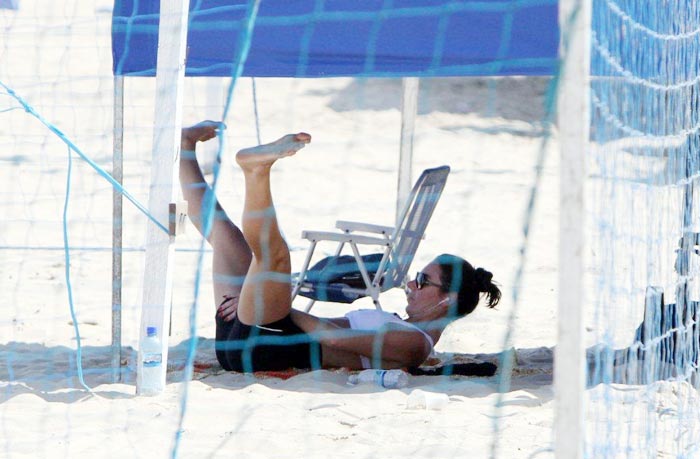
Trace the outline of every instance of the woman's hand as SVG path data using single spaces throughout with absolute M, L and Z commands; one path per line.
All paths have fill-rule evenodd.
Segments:
M 228 295 L 223 295 L 224 299 L 219 306 L 217 310 L 217 316 L 221 318 L 226 322 L 233 320 L 236 314 L 238 305 L 238 296 Z

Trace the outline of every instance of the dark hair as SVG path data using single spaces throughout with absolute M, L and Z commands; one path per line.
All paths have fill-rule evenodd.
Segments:
M 482 268 L 475 268 L 467 261 L 457 256 L 448 254 L 441 254 L 434 261 L 441 269 L 440 279 L 443 286 L 442 290 L 446 292 L 457 292 L 457 306 L 456 315 L 464 316 L 472 312 L 476 307 L 482 295 L 486 296 L 486 304 L 490 309 L 497 305 L 501 297 L 501 292 L 497 285 L 492 281 L 492 273 Z

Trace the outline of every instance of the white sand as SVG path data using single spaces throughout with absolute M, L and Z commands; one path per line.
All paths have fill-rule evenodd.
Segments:
M 214 321 L 209 253 L 205 256 L 196 308 L 197 364 L 194 380 L 185 384 L 182 368 L 190 335 L 190 322 L 199 243 L 193 227 L 177 244 L 168 386 L 162 395 L 151 398 L 134 396 L 134 350 L 137 346 L 146 218 L 125 200 L 124 245 L 131 249 L 124 254 L 123 337 L 125 364 L 122 383 L 112 383 L 109 369 L 111 330 L 111 186 L 74 155 L 69 220 L 73 296 L 82 343 L 82 366 L 91 395 L 80 386 L 76 373 L 76 340 L 68 303 L 61 221 L 68 163 L 66 146 L 22 109 L 0 113 L 0 310 L 0 457 L 165 457 L 171 454 L 184 404 L 185 416 L 178 450 L 180 457 L 435 458 L 489 456 L 495 440 L 500 458 L 550 457 L 553 424 L 552 355 L 556 329 L 557 161 L 555 141 L 550 145 L 534 214 L 517 311 L 513 299 L 513 284 L 523 241 L 522 228 L 542 132 L 544 80 L 439 79 L 422 82 L 415 142 L 414 178 L 425 168 L 448 163 L 453 172 L 411 270 L 418 270 L 437 253 L 453 252 L 493 271 L 505 294 L 497 310 L 482 308 L 451 326 L 436 348 L 443 361 L 455 353 L 493 361 L 502 350 L 510 316 L 514 313 L 512 345 L 519 350 L 511 386 L 496 410 L 498 378 L 412 377 L 409 387 L 399 390 L 347 385 L 347 371 L 318 371 L 283 380 L 222 372 L 213 354 Z M 263 141 L 272 140 L 287 132 L 308 131 L 314 136 L 311 146 L 277 165 L 272 182 L 280 221 L 293 250 L 293 266 L 300 267 L 306 245 L 299 237 L 302 229 L 330 230 L 337 218 L 391 224 L 393 220 L 398 158 L 400 82 L 396 80 L 256 80 Z M 112 89 L 108 1 L 24 2 L 17 13 L 0 10 L 0 80 L 11 87 L 104 168 L 111 170 Z M 154 92 L 154 80 L 127 79 L 124 187 L 145 205 L 147 201 Z M 241 215 L 242 179 L 231 158 L 234 150 L 256 144 L 250 79 L 240 80 L 228 125 L 219 196 L 234 220 Z M 188 80 L 184 116 L 186 123 L 220 117 L 226 81 Z M 407 395 L 415 389 L 448 394 L 450 402 L 440 411 L 406 409 Z M 386 309 L 402 312 L 404 293 L 395 290 L 382 296 Z M 349 307 L 320 303 L 314 311 L 322 315 L 342 315 Z M 18 105 L 2 96 L 0 110 Z M 214 97 L 207 96 L 207 85 L 214 86 Z M 370 307 L 365 300 L 351 307 Z

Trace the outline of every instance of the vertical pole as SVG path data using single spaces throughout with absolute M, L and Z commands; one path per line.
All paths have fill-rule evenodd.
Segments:
M 558 336 L 555 355 L 554 376 L 555 402 L 555 457 L 559 459 L 581 459 L 583 455 L 585 434 L 583 404 L 585 385 L 585 351 L 583 341 L 583 298 L 584 198 L 585 159 L 589 141 L 589 93 L 591 0 L 559 0 L 561 75 L 558 97 L 558 118 L 560 149 L 560 192 Z
M 187 27 L 189 0 L 161 0 L 160 7 L 159 38 L 156 79 L 155 120 L 151 169 L 151 183 L 149 193 L 149 212 L 168 229 L 169 225 L 169 203 L 176 201 L 177 160 L 179 156 Z M 144 343 L 147 327 L 156 326 L 161 344 L 163 363 L 160 376 L 160 388 L 165 386 L 169 328 L 174 248 L 174 238 L 155 225 L 149 223 L 147 231 L 142 309 L 140 332 L 140 343 Z M 137 393 L 141 393 L 142 381 L 142 351 L 140 348 L 137 376 Z
M 112 259 L 112 333 L 111 356 L 112 382 L 121 382 L 121 333 L 122 299 L 122 268 L 123 198 L 121 192 L 113 188 Z M 114 94 L 113 145 L 113 159 L 112 176 L 119 184 L 123 185 L 123 132 L 124 76 L 114 76 Z
M 419 78 L 415 77 L 402 78 L 402 115 L 398 183 L 396 217 L 396 222 L 398 222 L 412 187 L 412 176 L 413 142 L 417 110 L 419 83 Z

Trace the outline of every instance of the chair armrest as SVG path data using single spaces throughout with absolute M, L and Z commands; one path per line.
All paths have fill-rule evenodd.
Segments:
M 385 226 L 359 222 L 345 221 L 336 221 L 336 227 L 342 231 L 347 232 L 358 231 L 390 235 L 394 232 L 394 227 Z
M 332 241 L 346 243 L 351 243 L 369 245 L 375 245 L 388 246 L 391 242 L 385 238 L 352 234 L 331 232 L 315 231 L 302 231 L 302 238 L 313 242 L 324 241 Z

